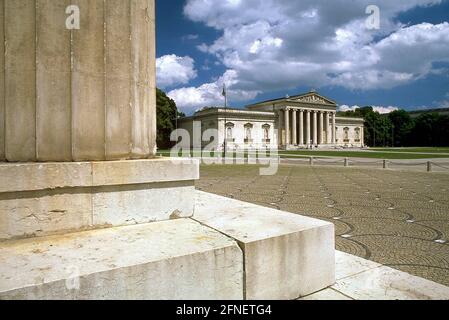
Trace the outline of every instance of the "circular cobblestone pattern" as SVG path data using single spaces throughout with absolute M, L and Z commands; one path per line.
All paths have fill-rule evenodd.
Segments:
M 201 166 L 201 179 L 197 183 L 197 189 L 240 200 L 329 221 L 335 224 L 337 249 L 367 259 L 449 286 L 449 175 L 444 173 L 422 173 L 359 168 L 289 166 L 282 165 L 275 176 L 260 176 L 258 166 Z

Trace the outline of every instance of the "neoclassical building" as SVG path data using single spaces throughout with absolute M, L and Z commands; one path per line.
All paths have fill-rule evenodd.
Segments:
M 207 135 L 203 137 L 202 146 L 215 144 L 215 148 L 220 149 L 225 146 L 231 149 L 250 148 L 248 149 L 275 148 L 292 150 L 306 148 L 327 148 L 338 147 L 359 148 L 364 146 L 364 119 L 360 118 L 337 117 L 337 103 L 313 91 L 306 94 L 266 101 L 247 106 L 245 109 L 206 108 L 196 113 L 191 117 L 181 119 L 179 127 L 188 131 L 192 138 L 189 143 L 193 144 L 193 133 Z M 217 141 L 209 138 L 207 129 L 215 129 L 219 132 Z

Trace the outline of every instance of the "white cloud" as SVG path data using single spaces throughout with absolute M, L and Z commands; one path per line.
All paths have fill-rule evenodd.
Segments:
M 373 110 L 380 113 L 381 114 L 388 114 L 394 111 L 400 110 L 399 109 L 399 108 L 391 106 L 387 107 L 377 106 L 373 106 Z
M 187 84 L 191 80 L 197 77 L 197 72 L 194 67 L 194 60 L 187 56 L 183 57 L 179 57 L 175 55 L 166 55 L 157 59 L 156 63 L 157 85 L 161 88 L 165 88 L 174 86 L 182 84 Z
M 399 108 L 391 106 L 386 107 L 380 106 L 373 106 L 373 111 L 378 112 L 381 114 L 386 114 L 399 110 Z M 358 109 L 360 109 L 360 107 L 356 105 L 351 107 L 351 106 L 346 105 L 342 105 L 340 106 L 339 107 L 339 111 L 344 112 L 350 111 L 354 111 Z
M 392 88 L 423 78 L 435 71 L 432 66 L 434 62 L 449 61 L 449 22 L 435 25 L 427 23 L 409 26 L 400 25 L 394 19 L 398 14 L 419 6 L 427 6 L 439 4 L 442 0 L 410 0 L 404 1 L 378 0 L 376 4 L 381 9 L 381 30 L 368 30 L 365 25 L 366 18 L 365 9 L 373 0 L 352 1 L 349 5 L 348 0 L 220 0 L 188 0 L 184 9 L 185 16 L 194 21 L 201 22 L 222 32 L 222 36 L 211 43 L 198 46 L 199 50 L 211 54 L 229 70 L 234 71 L 237 77 L 231 89 L 250 92 L 286 90 L 300 86 L 319 87 L 331 85 L 360 90 Z
M 353 106 L 351 107 L 347 105 L 342 105 L 337 109 L 342 112 L 355 111 L 361 107 L 358 106 Z
M 224 106 L 224 97 L 222 96 L 223 86 L 224 82 L 228 87 L 228 100 L 230 104 L 237 101 L 247 101 L 255 98 L 260 92 L 256 91 L 251 91 L 232 89 L 232 86 L 237 83 L 237 75 L 235 71 L 229 70 L 221 77 L 215 81 L 210 83 L 206 83 L 198 87 L 187 87 L 171 90 L 173 91 L 168 92 L 168 96 L 173 99 L 181 110 L 187 114 L 190 114 L 199 108 L 207 106 Z

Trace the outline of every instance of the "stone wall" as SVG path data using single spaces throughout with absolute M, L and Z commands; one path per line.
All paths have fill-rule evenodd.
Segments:
M 0 161 L 20 162 L 33 161 L 59 161 L 116 160 L 149 158 L 155 154 L 156 144 L 155 61 L 155 15 L 154 0 L 0 0 L 0 101 Z M 66 7 L 74 4 L 80 8 L 80 30 L 66 28 Z

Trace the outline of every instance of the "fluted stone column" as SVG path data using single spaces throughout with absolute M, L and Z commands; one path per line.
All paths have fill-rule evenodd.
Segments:
M 299 144 L 300 146 L 304 145 L 304 112 L 303 110 L 299 110 Z
M 311 119 L 310 114 L 311 114 L 310 110 L 306 110 L 306 144 L 309 148 L 311 141 Z
M 155 58 L 154 0 L 0 0 L 1 25 L 0 34 L 0 91 L 2 98 L 0 104 L 0 158 L 11 162 L 46 161 L 62 162 L 100 160 L 144 159 L 155 155 L 156 147 Z M 67 15 L 65 11 L 68 5 L 78 5 L 81 21 L 79 30 L 69 30 L 66 26 Z M 2 47 L 5 42 L 8 46 L 7 51 Z
M 283 142 L 282 140 L 283 138 L 283 117 L 282 112 L 280 109 L 278 112 L 278 146 L 282 146 Z
M 326 144 L 330 144 L 331 142 L 330 125 L 330 113 L 328 112 L 327 111 L 325 117 L 325 121 L 326 139 Z
M 292 135 L 293 135 L 292 139 L 292 143 L 295 147 L 298 144 L 297 139 L 297 111 L 298 110 L 294 109 L 292 111 Z
M 193 159 L 163 159 L 154 157 L 156 149 L 155 40 L 155 13 L 154 0 L 0 0 L 0 95 L 0 159 L 18 163 L 0 162 L 0 240 L 34 235 L 38 236 L 111 226 L 146 223 L 193 216 L 195 193 L 194 182 L 199 176 L 199 162 Z M 80 8 L 80 29 L 68 30 L 66 9 L 70 4 Z
M 285 124 L 285 146 L 288 147 L 290 143 L 290 123 L 289 116 L 290 110 L 291 109 L 287 108 L 284 110 Z
M 323 112 L 319 112 L 319 143 L 321 146 L 324 142 L 324 116 Z
M 335 145 L 336 143 L 336 114 L 334 113 L 332 113 L 332 144 Z
M 318 123 L 317 118 L 317 111 L 313 111 L 313 145 L 316 146 L 318 142 L 317 137 L 318 132 L 317 123 Z

